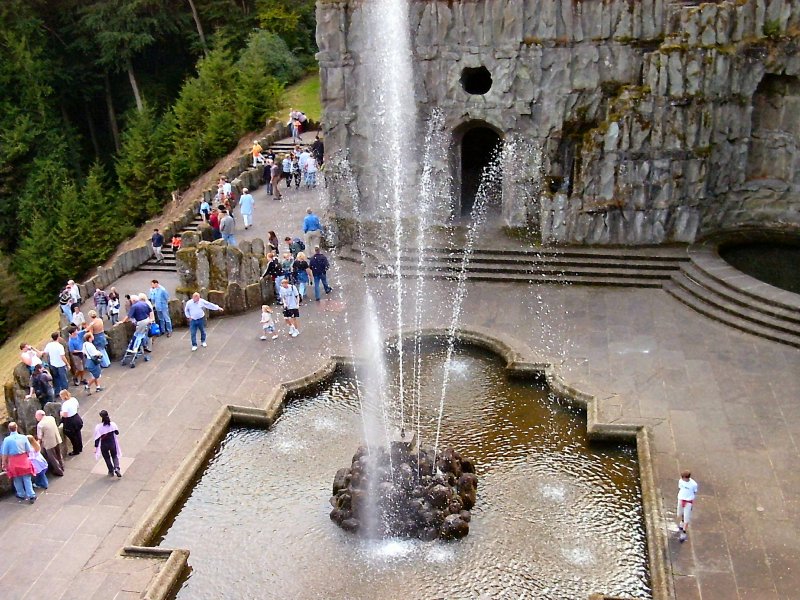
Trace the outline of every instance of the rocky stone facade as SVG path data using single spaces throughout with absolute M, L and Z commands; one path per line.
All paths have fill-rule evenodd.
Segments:
M 439 225 L 458 212 L 462 142 L 466 130 L 481 126 L 497 133 L 502 139 L 533 148 L 505 161 L 501 218 L 506 226 L 535 228 L 545 242 L 571 244 L 651 244 L 692 241 L 718 231 L 744 227 L 762 227 L 792 230 L 800 226 L 800 4 L 797 0 L 726 0 L 704 3 L 661 0 L 411 0 L 410 17 L 418 114 L 417 139 L 421 140 L 434 109 L 443 111 L 442 132 L 450 141 L 449 160 L 438 166 L 452 182 L 451 204 L 434 211 Z M 370 158 L 365 154 L 373 116 L 360 110 L 369 82 L 365 81 L 363 61 L 377 41 L 363 28 L 363 6 L 371 0 L 319 0 L 316 13 L 327 153 L 347 154 L 359 190 Z M 350 193 L 336 179 L 335 159 L 331 163 L 332 215 L 344 232 L 353 219 Z M 491 76 L 491 88 L 483 94 L 468 93 L 463 82 L 467 69 L 485 68 Z M 403 161 L 419 173 L 420 147 Z
M 227 314 L 235 314 L 250 310 L 260 310 L 262 304 L 269 304 L 275 301 L 274 283 L 270 280 L 260 278 L 267 265 L 264 240 L 241 241 L 237 247 L 229 246 L 222 240 L 211 241 L 201 240 L 196 235 L 183 236 L 183 245 L 176 255 L 177 267 L 180 281 L 176 293 L 176 307 L 170 306 L 173 323 L 185 324 L 182 305 L 195 292 L 199 292 L 202 297 L 224 307 Z

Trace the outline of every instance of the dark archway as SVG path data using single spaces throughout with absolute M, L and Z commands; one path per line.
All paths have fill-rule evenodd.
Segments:
M 461 138 L 460 193 L 460 216 L 470 216 L 485 168 L 495 162 L 498 169 L 503 169 L 499 160 L 495 161 L 500 150 L 501 136 L 494 130 L 485 126 L 478 126 L 468 129 Z M 500 208 L 502 189 L 502 172 L 499 172 L 491 188 L 489 203 L 490 207 Z

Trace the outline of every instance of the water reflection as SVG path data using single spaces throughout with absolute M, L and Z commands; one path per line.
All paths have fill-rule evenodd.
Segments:
M 500 363 L 476 351 L 458 350 L 456 360 L 470 375 L 451 379 L 441 434 L 443 441 L 475 459 L 480 483 L 469 536 L 456 543 L 403 540 L 365 541 L 342 532 L 328 518 L 331 483 L 336 469 L 349 463 L 362 432 L 354 383 L 342 377 L 309 399 L 293 401 L 271 431 L 232 429 L 166 534 L 162 546 L 190 548 L 193 573 L 178 593 L 179 599 L 254 598 L 495 598 L 580 599 L 596 591 L 618 596 L 650 597 L 636 454 L 630 447 L 586 448 L 584 415 L 552 398 L 542 386 L 507 379 Z M 422 413 L 423 443 L 435 435 L 444 351 L 436 350 L 423 361 L 424 379 Z

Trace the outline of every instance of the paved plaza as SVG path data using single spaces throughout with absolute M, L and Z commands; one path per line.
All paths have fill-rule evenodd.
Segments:
M 602 421 L 650 425 L 653 431 L 655 471 L 666 517 L 674 516 L 679 469 L 689 468 L 701 487 L 689 541 L 681 546 L 670 522 L 669 555 L 678 599 L 763 600 L 797 598 L 800 587 L 800 411 L 800 351 L 736 331 L 692 311 L 660 289 L 624 289 L 469 282 L 461 324 L 508 341 L 528 361 L 557 363 L 567 383 L 598 398 Z M 363 282 L 358 265 L 337 261 L 329 279 L 336 291 L 329 297 L 302 305 L 301 336 L 290 339 L 281 323 L 279 340 L 261 342 L 258 312 L 210 320 L 208 346 L 191 353 L 187 328 L 156 340 L 151 362 L 140 361 L 135 370 L 114 365 L 103 373 L 106 391 L 88 397 L 76 390 L 85 421 L 84 440 L 89 442 L 98 410 L 105 408 L 120 427 L 124 477 L 109 479 L 96 466 L 91 450 L 68 460 L 64 478 L 51 477 L 51 487 L 34 506 L 16 504 L 12 495 L 0 501 L 3 557 L 0 563 L 0 596 L 6 600 L 33 598 L 99 600 L 138 598 L 162 563 L 155 560 L 123 558 L 118 555 L 128 536 L 220 408 L 227 404 L 261 407 L 275 385 L 317 370 L 332 354 L 351 354 L 344 321 L 363 312 Z M 267 197 L 262 188 L 256 191 L 255 227 L 244 233 L 239 222 L 239 238 L 266 237 L 266 229 L 275 229 L 280 237 L 299 235 L 306 206 L 322 209 L 317 192 L 288 192 L 281 203 Z M 436 280 L 427 284 L 422 320 L 425 327 L 448 327 L 454 283 Z M 139 272 L 124 277 L 115 284 L 121 294 L 145 291 L 154 275 L 172 291 L 178 280 L 173 274 Z M 391 281 L 369 281 L 379 303 L 392 303 Z M 415 315 L 409 305 L 402 318 L 412 325 Z M 265 590 L 265 597 L 281 598 L 280 590 Z

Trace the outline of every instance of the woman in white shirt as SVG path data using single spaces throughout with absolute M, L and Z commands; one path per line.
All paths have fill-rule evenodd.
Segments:
M 90 386 L 94 383 L 96 392 L 102 391 L 103 388 L 99 385 L 102 372 L 100 364 L 102 360 L 102 354 L 94 344 L 94 335 L 90 332 L 86 332 L 82 349 L 84 356 L 85 367 L 90 376 L 87 379 L 87 384 L 83 387 L 87 391 L 87 395 L 91 395 L 91 391 Z
M 73 448 L 69 455 L 74 456 L 82 452 L 83 446 L 81 432 L 83 426 L 83 422 L 79 412 L 79 401 L 66 389 L 61 391 L 59 395 L 62 403 L 61 408 L 61 415 L 64 433 L 71 443 Z

